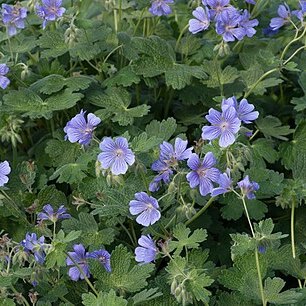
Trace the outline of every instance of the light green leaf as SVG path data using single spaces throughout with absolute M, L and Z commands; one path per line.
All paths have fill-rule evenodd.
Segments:
M 97 297 L 92 293 L 86 293 L 82 294 L 82 304 L 86 306 L 104 306 L 102 305 L 109 306 L 123 306 L 127 305 L 127 300 L 126 300 L 122 297 L 116 296 L 116 294 L 114 290 L 112 290 L 107 293 L 105 292 L 99 292 L 98 296 Z

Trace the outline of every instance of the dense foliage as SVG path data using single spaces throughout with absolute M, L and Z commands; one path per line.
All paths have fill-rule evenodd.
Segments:
M 8 1 L 1 5 L 0 61 L 0 305 L 105 305 L 109 306 L 140 305 L 144 306 L 199 305 L 306 305 L 306 223 L 304 202 L 306 195 L 306 21 L 306 1 L 226 0 L 96 0 L 30 0 L 18 2 Z

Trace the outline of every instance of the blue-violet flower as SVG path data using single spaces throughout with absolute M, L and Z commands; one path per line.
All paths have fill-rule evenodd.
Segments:
M 231 107 L 226 107 L 222 109 L 222 113 L 215 110 L 211 108 L 208 115 L 206 115 L 206 119 L 213 125 L 211 126 L 204 126 L 202 129 L 202 137 L 205 141 L 205 139 L 212 140 L 220 137 L 219 142 L 220 147 L 226 147 L 234 143 L 235 139 L 235 135 L 240 129 L 241 122 L 237 116 L 236 111 L 234 107 L 230 106 Z
M 5 161 L 0 163 L 0 187 L 4 186 L 8 181 L 9 179 L 7 175 L 11 172 L 11 169 L 9 165 L 8 161 Z
M 83 276 L 90 277 L 90 272 L 87 260 L 88 256 L 88 254 L 85 250 L 84 246 L 81 244 L 77 244 L 73 246 L 74 252 L 68 252 L 69 256 L 66 258 L 66 262 L 67 266 L 72 266 L 69 270 L 68 274 L 70 278 L 74 281 L 75 281 L 86 278 Z M 81 269 L 83 273 L 81 273 L 79 269 Z M 78 266 L 75 265 L 77 264 Z
M 98 155 L 98 159 L 101 164 L 101 169 L 109 169 L 109 167 L 111 171 L 114 175 L 125 174 L 128 169 L 128 165 L 133 165 L 135 161 L 135 156 L 131 149 L 128 148 L 128 142 L 126 138 L 122 137 L 118 137 L 114 140 L 110 137 L 105 137 L 99 146 L 102 151 L 103 152 Z
M 255 194 L 253 193 L 259 189 L 259 184 L 255 182 L 254 181 L 250 182 L 248 174 L 245 178 L 237 183 L 238 187 L 241 189 L 242 195 L 247 197 L 249 199 L 255 199 Z
M 43 207 L 44 212 L 42 212 L 38 213 L 37 218 L 39 220 L 49 220 L 55 223 L 57 220 L 62 219 L 66 219 L 71 218 L 71 215 L 67 213 L 66 212 L 67 209 L 63 206 L 65 205 L 61 205 L 56 212 L 54 211 L 53 207 L 49 204 L 48 204 Z
M 149 12 L 154 15 L 158 16 L 167 15 L 171 14 L 172 11 L 170 6 L 167 4 L 171 4 L 175 1 L 171 0 L 154 0 L 152 3 L 150 9 L 149 7 Z
M 192 171 L 188 173 L 186 177 L 189 183 L 191 188 L 194 188 L 199 185 L 200 195 L 205 196 L 211 192 L 213 188 L 212 182 L 218 182 L 220 174 L 219 170 L 213 167 L 216 163 L 216 160 L 212 152 L 208 152 L 204 157 L 203 161 L 201 161 L 198 155 L 194 153 L 191 156 L 188 160 L 187 163 L 188 166 Z
M 142 235 L 139 239 L 138 241 L 139 247 L 136 247 L 135 252 L 135 259 L 137 262 L 144 263 L 149 263 L 155 260 L 158 250 L 156 246 L 155 241 L 149 236 L 151 235 L 144 236 L 146 235 Z
M 289 23 L 289 19 L 291 18 L 291 13 L 290 9 L 287 4 L 283 4 L 278 7 L 278 13 L 279 17 L 272 18 L 270 22 L 270 27 L 274 30 L 276 30 L 282 27 L 284 24 Z
M 210 19 L 209 10 L 207 7 L 201 8 L 203 7 L 197 7 L 192 13 L 195 18 L 189 20 L 189 31 L 194 34 L 195 34 L 204 30 L 208 29 L 208 28 L 210 24 Z
M 82 145 L 86 146 L 89 145 L 93 136 L 93 132 L 96 127 L 101 121 L 101 119 L 94 115 L 95 114 L 89 113 L 87 116 L 87 120 L 86 122 L 85 115 L 86 111 L 81 110 L 81 112 L 74 117 L 69 121 L 67 123 L 63 131 L 67 134 L 64 139 L 68 139 L 68 140 L 73 143 L 78 142 Z
M 36 14 L 42 19 L 43 19 L 43 28 L 44 30 L 46 26 L 48 21 L 54 21 L 61 17 L 65 13 L 66 9 L 63 7 L 61 7 L 62 3 L 62 0 L 42 0 L 42 5 L 36 5 L 35 10 L 36 10 Z
M 99 249 L 101 250 L 98 250 L 88 253 L 88 256 L 86 257 L 99 260 L 100 262 L 103 266 L 107 272 L 111 272 L 111 267 L 110 260 L 111 256 L 109 252 L 104 249 Z
M 211 196 L 216 196 L 222 194 L 224 194 L 230 191 L 231 191 L 233 182 L 230 176 L 230 169 L 227 169 L 225 173 L 220 174 L 218 181 L 219 187 L 212 189 L 211 194 Z
M 26 26 L 25 25 L 24 21 L 27 16 L 27 9 L 23 7 L 22 7 L 18 4 L 14 5 L 2 4 L 2 19 L 3 23 L 7 26 L 7 31 L 9 36 L 12 36 L 17 34 L 17 27 L 18 29 L 22 29 Z
M 153 197 L 144 192 L 140 192 L 135 194 L 135 200 L 130 201 L 129 206 L 129 210 L 132 215 L 140 215 L 136 218 L 136 222 L 146 227 L 153 224 L 159 220 L 161 216 L 159 209 L 158 201 Z
M 21 244 L 25 249 L 25 251 L 29 252 L 31 251 L 34 255 L 35 261 L 39 263 L 39 264 L 43 264 L 44 263 L 46 254 L 45 251 L 47 247 L 44 242 L 45 238 L 46 237 L 42 236 L 38 239 L 36 233 L 27 233 L 25 238 L 21 243 Z

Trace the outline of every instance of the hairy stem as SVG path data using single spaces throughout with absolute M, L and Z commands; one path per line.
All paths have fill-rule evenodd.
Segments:
M 204 213 L 209 207 L 212 204 L 215 199 L 215 197 L 211 197 L 203 207 L 190 219 L 185 222 L 185 225 L 189 225 L 191 223 Z
M 267 301 L 265 299 L 264 291 L 262 281 L 261 268 L 260 270 L 259 258 L 257 249 L 255 249 L 255 253 L 256 265 L 258 277 L 259 285 L 260 292 L 262 301 L 262 305 L 265 306 L 267 305 Z

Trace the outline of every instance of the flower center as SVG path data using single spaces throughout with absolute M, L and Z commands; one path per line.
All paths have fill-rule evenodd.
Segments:
M 204 177 L 205 176 L 208 169 L 204 168 L 205 167 L 201 167 L 196 171 L 197 173 L 200 177 Z
M 98 259 L 103 263 L 106 263 L 106 257 L 102 255 L 101 257 L 100 255 Z
M 116 157 L 121 157 L 123 154 L 124 153 L 122 149 L 116 149 L 115 153 Z
M 225 121 L 221 123 L 220 126 L 221 130 L 223 131 L 227 130 L 229 126 L 228 122 L 225 122 Z

